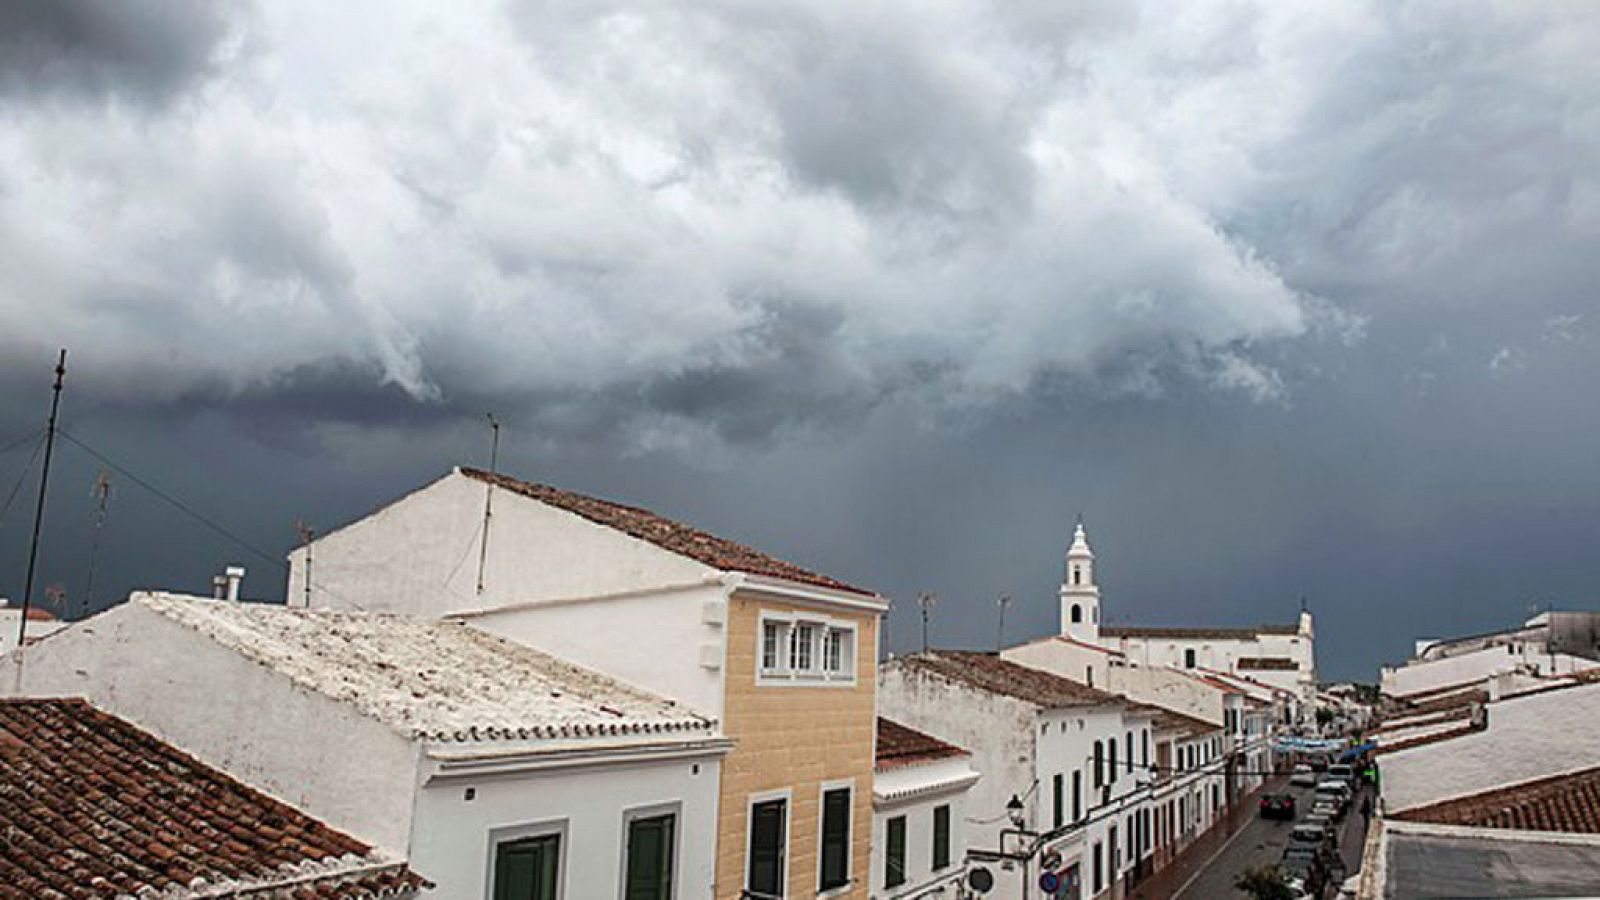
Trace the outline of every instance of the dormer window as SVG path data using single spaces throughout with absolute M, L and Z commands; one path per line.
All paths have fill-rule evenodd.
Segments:
M 855 680 L 855 658 L 856 626 L 851 622 L 834 620 L 809 614 L 764 613 L 761 618 L 757 681 L 762 684 L 853 684 Z

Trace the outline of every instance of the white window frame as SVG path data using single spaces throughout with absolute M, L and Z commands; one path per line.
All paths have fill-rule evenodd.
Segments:
M 756 643 L 756 683 L 765 686 L 824 686 L 853 687 L 857 682 L 860 630 L 857 622 L 804 611 L 764 611 L 759 614 Z M 811 630 L 808 652 L 810 667 L 802 670 L 794 669 L 793 637 L 798 626 L 809 626 Z M 764 666 L 768 626 L 775 626 L 779 644 L 778 667 Z M 841 634 L 839 672 L 827 669 L 829 639 L 832 634 Z
M 746 800 L 745 851 L 741 861 L 742 865 L 739 883 L 748 891 L 750 856 L 753 840 L 753 814 L 755 805 L 776 800 L 784 800 L 784 842 L 779 880 L 783 897 L 787 897 L 792 856 L 794 805 L 791 788 L 748 794 Z
M 497 851 L 499 845 L 527 838 L 545 837 L 553 834 L 558 836 L 559 857 L 558 861 L 557 900 L 563 900 L 568 895 L 565 889 L 569 870 L 568 865 L 570 846 L 568 819 L 562 818 L 490 829 L 487 835 L 487 857 L 485 885 L 485 899 L 494 897 Z
M 623 900 L 627 889 L 628 855 L 628 842 L 629 830 L 634 820 L 669 815 L 673 816 L 672 845 L 669 849 L 673 879 L 670 888 L 670 897 L 676 900 L 680 897 L 678 887 L 683 875 L 681 864 L 681 851 L 683 827 L 682 802 L 671 802 L 627 809 L 623 811 L 619 861 L 618 898 Z
M 831 790 L 846 789 L 849 793 L 849 803 L 847 815 L 847 842 L 845 884 L 825 891 L 819 890 L 816 895 L 820 900 L 846 894 L 855 887 L 855 874 L 853 870 L 854 844 L 857 836 L 854 822 L 856 794 L 854 778 L 824 782 L 820 785 L 817 797 L 818 808 L 817 831 L 817 864 L 815 884 L 820 888 L 822 872 L 823 828 L 825 813 L 824 796 Z

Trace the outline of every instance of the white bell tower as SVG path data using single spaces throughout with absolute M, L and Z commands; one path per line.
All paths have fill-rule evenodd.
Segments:
M 1061 617 L 1061 633 L 1076 640 L 1094 644 L 1099 644 L 1100 614 L 1100 595 L 1094 580 L 1094 555 L 1088 543 L 1084 527 L 1080 518 L 1076 528 L 1073 541 L 1066 554 L 1063 582 L 1060 589 Z

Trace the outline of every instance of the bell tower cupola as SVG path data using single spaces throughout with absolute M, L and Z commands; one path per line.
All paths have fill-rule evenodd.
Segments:
M 1080 641 L 1097 644 L 1099 640 L 1100 614 L 1100 602 L 1099 591 L 1094 578 L 1094 555 L 1089 545 L 1081 516 L 1076 527 L 1072 543 L 1066 552 L 1063 582 L 1060 589 L 1061 617 L 1061 633 Z

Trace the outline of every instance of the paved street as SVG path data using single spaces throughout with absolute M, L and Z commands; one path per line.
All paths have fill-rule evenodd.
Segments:
M 1275 863 L 1279 860 L 1293 825 L 1290 821 L 1268 820 L 1256 816 L 1204 866 L 1197 876 L 1176 895 L 1176 900 L 1247 900 L 1247 895 L 1235 889 L 1233 883 L 1238 873 L 1252 866 Z M 1359 813 L 1360 799 L 1359 794 L 1341 826 L 1340 849 L 1349 874 L 1354 874 L 1358 866 L 1366 828 Z M 1288 790 L 1296 796 L 1299 814 L 1304 815 L 1309 808 L 1311 790 L 1307 788 L 1293 788 Z

